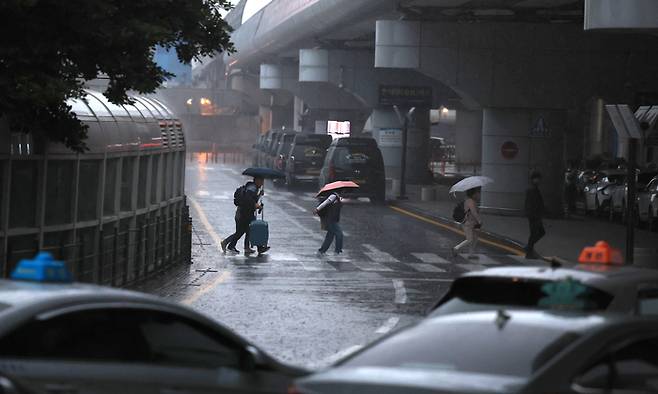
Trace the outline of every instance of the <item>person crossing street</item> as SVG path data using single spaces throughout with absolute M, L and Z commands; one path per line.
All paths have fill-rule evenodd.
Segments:
M 324 241 L 317 253 L 321 255 L 325 254 L 335 239 L 335 253 L 338 254 L 342 253 L 343 243 L 343 233 L 339 222 L 342 205 L 341 196 L 336 192 L 332 192 L 315 210 L 315 214 L 320 216 L 321 220 L 322 228 L 327 231 Z
M 249 238 L 249 230 L 251 222 L 255 220 L 257 210 L 262 210 L 263 206 L 259 200 L 262 194 L 262 189 L 264 182 L 264 178 L 260 177 L 254 177 L 253 181 L 248 182 L 244 185 L 237 189 L 234 195 L 234 204 L 237 206 L 235 215 L 236 231 L 221 242 L 221 247 L 224 252 L 229 251 L 235 253 L 241 253 L 236 247 L 236 244 L 244 234 L 244 252 L 246 256 L 256 252 L 250 247 Z
M 529 224 L 529 238 L 525 249 L 527 260 L 539 257 L 534 248 L 536 243 L 545 235 L 545 231 L 542 220 L 545 209 L 543 198 L 539 186 L 542 177 L 541 173 L 534 171 L 531 175 L 530 180 L 531 184 L 530 188 L 526 191 L 525 202 L 525 211 Z

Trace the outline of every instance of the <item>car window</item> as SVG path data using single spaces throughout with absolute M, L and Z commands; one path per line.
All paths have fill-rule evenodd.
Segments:
M 386 338 L 343 362 L 340 366 L 353 367 L 371 366 L 376 367 L 392 367 L 437 370 L 449 370 L 521 377 L 527 377 L 542 366 L 568 345 L 578 338 L 578 334 L 565 332 L 538 325 L 531 328 L 524 325 L 516 325 L 511 321 L 501 329 L 492 318 L 492 322 L 466 323 L 462 321 L 434 321 L 423 323 Z
M 572 283 L 575 287 L 566 282 L 504 277 L 465 277 L 455 281 L 441 303 L 431 315 L 441 315 L 468 311 L 497 309 L 503 306 L 509 309 L 522 309 L 526 308 L 548 310 L 602 311 L 606 309 L 612 300 L 612 295 L 604 291 L 577 283 Z M 575 289 L 572 299 L 554 297 L 550 294 L 551 286 L 558 287 L 563 283 L 565 287 Z M 567 293 L 559 293 L 563 296 Z
M 222 366 L 238 367 L 240 355 L 238 347 L 225 338 L 193 321 L 168 313 L 139 309 L 95 309 L 64 314 L 45 320 L 33 320 L 3 338 L 0 342 L 0 357 L 60 360 L 81 360 L 111 362 L 126 362 L 205 367 L 209 368 Z
M 341 169 L 349 170 L 355 167 L 360 167 L 365 166 L 375 160 L 376 153 L 372 148 L 357 146 L 353 147 L 349 146 L 336 147 L 333 157 L 333 163 L 336 168 Z
M 303 144 L 295 144 L 292 150 L 292 155 L 294 155 L 296 159 L 302 158 L 307 159 L 322 159 L 326 151 L 320 144 L 305 143 Z
M 654 335 L 650 337 L 631 341 L 620 348 L 609 352 L 592 364 L 573 381 L 579 386 L 587 389 L 608 390 L 612 389 L 612 394 L 618 390 L 622 392 L 653 393 L 658 392 L 658 336 Z
M 652 286 L 650 285 L 645 287 L 641 287 L 638 292 L 638 314 L 643 315 L 658 315 L 658 287 Z

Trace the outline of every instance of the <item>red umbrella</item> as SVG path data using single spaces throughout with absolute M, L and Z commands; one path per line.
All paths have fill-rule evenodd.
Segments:
M 317 196 L 318 196 L 323 193 L 340 189 L 347 188 L 357 188 L 360 186 L 359 185 L 351 181 L 337 181 L 325 185 L 318 193 Z

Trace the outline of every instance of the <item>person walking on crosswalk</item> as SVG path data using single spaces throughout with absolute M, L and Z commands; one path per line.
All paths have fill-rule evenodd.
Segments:
M 333 192 L 315 209 L 314 213 L 320 216 L 322 228 L 326 230 L 327 232 L 323 243 L 318 251 L 318 254 L 323 255 L 325 254 L 331 245 L 335 237 L 335 253 L 338 254 L 342 253 L 343 243 L 343 234 L 342 229 L 339 223 L 342 206 L 341 196 L 337 192 Z
M 478 259 L 478 256 L 475 254 L 478 238 L 476 230 L 481 228 L 482 223 L 478 206 L 481 194 L 481 188 L 477 187 L 466 191 L 467 198 L 464 202 L 464 210 L 465 214 L 462 226 L 466 239 L 452 249 L 453 256 L 457 255 L 461 249 L 468 247 L 468 259 Z

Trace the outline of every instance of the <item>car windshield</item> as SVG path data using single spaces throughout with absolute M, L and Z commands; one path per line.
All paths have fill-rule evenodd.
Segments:
M 292 155 L 297 159 L 301 158 L 306 159 L 319 159 L 321 160 L 326 152 L 326 148 L 324 148 L 320 142 L 306 141 L 307 142 L 300 143 L 296 143 L 292 151 Z
M 333 162 L 335 167 L 341 169 L 347 169 L 347 170 L 360 167 L 364 167 L 372 164 L 376 165 L 376 161 L 379 155 L 375 148 L 367 146 L 337 146 L 333 155 Z
M 613 297 L 604 291 L 575 282 L 527 279 L 512 277 L 466 277 L 456 280 L 448 293 L 431 315 L 435 316 L 469 311 L 498 309 L 502 306 L 508 309 L 527 309 L 585 311 L 601 311 L 607 308 Z M 571 284 L 573 291 L 572 297 L 558 300 L 551 298 L 552 286 L 567 285 Z
M 521 377 L 528 377 L 560 351 L 579 337 L 577 334 L 538 325 L 532 326 L 514 324 L 514 318 L 502 327 L 495 323 L 495 316 L 490 321 L 470 323 L 462 320 L 442 321 L 441 318 L 426 322 L 386 338 L 343 362 L 340 366 L 349 367 L 397 367 L 401 368 L 480 373 Z

